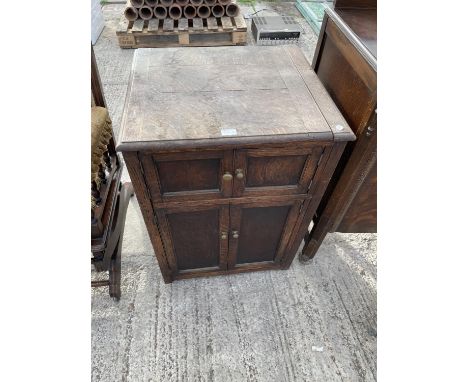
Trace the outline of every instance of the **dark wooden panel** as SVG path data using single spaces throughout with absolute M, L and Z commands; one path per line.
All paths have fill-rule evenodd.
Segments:
M 229 180 L 225 180 L 223 175 L 232 171 L 232 150 L 218 151 L 174 152 L 142 155 L 141 159 L 153 203 L 158 203 L 167 201 L 198 200 L 228 197 L 232 196 L 232 175 Z
M 338 232 L 350 232 L 373 233 L 377 232 L 377 164 L 376 162 L 370 172 L 365 179 L 361 187 L 343 218 L 340 224 L 336 230 Z
M 246 187 L 276 186 L 289 185 L 295 185 L 299 182 L 307 157 L 306 155 L 290 155 L 292 156 L 274 157 L 252 157 L 247 159 Z
M 218 267 L 220 262 L 220 247 L 219 242 L 220 238 L 219 225 L 219 209 L 210 209 L 212 210 L 203 211 L 172 213 L 167 214 L 167 218 L 172 240 L 172 243 L 177 263 L 178 270 L 183 270 L 201 268 Z
M 198 160 L 183 160 L 156 162 L 156 165 L 160 180 L 161 189 L 162 193 L 187 191 L 206 190 L 220 190 L 219 181 L 220 159 L 202 159 Z
M 377 0 L 335 0 L 334 5 L 335 10 L 339 8 L 377 8 Z
M 236 150 L 235 160 L 234 196 L 259 196 L 284 195 L 302 193 L 307 193 L 308 187 L 315 172 L 319 161 L 323 153 L 324 147 L 320 145 L 315 145 L 310 148 L 303 149 L 299 148 L 280 148 L 262 149 Z M 240 172 L 244 175 L 238 179 L 238 172 Z
M 343 9 L 339 10 L 336 10 L 336 12 L 358 37 L 359 39 L 375 58 L 377 57 L 377 9 Z
M 259 207 L 247 208 L 242 208 L 240 223 L 236 264 L 253 263 L 255 262 L 274 261 L 279 247 L 283 231 L 291 206 L 289 205 L 281 206 Z
M 373 96 L 373 91 L 369 89 L 350 63 L 346 59 L 329 36 L 325 35 L 323 39 L 323 47 L 321 53 L 321 57 L 316 69 L 318 76 L 352 129 L 356 134 L 363 126 L 363 121 L 367 120 L 372 110 Z

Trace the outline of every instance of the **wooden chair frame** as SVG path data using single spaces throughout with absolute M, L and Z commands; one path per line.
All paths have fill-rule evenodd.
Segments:
M 104 185 L 100 190 L 93 190 L 97 195 L 99 213 L 97 217 L 92 213 L 91 222 L 92 228 L 99 226 L 99 234 L 92 233 L 91 243 L 92 263 L 98 272 L 109 271 L 109 280 L 91 281 L 91 287 L 109 286 L 109 295 L 116 300 L 120 300 L 121 294 L 120 282 L 121 278 L 121 253 L 126 213 L 130 197 L 133 195 L 133 188 L 131 183 L 127 182 L 122 184 L 120 180 L 123 167 L 122 162 L 115 149 L 115 140 L 113 135 L 107 147 L 109 159 L 108 175 L 103 179 Z M 91 91 L 95 106 L 106 107 L 104 95 L 93 48 L 91 45 Z

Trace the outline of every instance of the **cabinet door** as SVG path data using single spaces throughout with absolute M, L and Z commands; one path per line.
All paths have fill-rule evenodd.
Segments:
M 280 148 L 236 150 L 234 164 L 234 196 L 248 196 L 281 195 L 307 193 L 311 181 L 316 170 L 325 147 L 317 145 L 310 148 Z
M 223 197 L 228 197 L 232 195 L 232 150 L 222 151 L 183 152 L 150 154 L 146 153 L 140 155 L 143 168 L 153 202 L 180 200 L 190 200 L 211 199 Z
M 231 205 L 230 210 L 230 227 L 229 244 L 228 267 L 230 269 L 241 267 L 259 268 L 267 266 L 270 264 L 275 267 L 279 267 L 281 258 L 285 255 L 286 248 L 296 221 L 302 201 L 294 201 L 272 202 L 265 201 L 253 203 L 245 203 L 238 205 Z
M 169 268 L 174 276 L 184 273 L 194 273 L 204 271 L 226 270 L 227 266 L 228 234 L 229 224 L 229 208 L 227 204 L 223 206 L 176 208 L 158 210 L 156 214 L 160 232 L 164 245 Z

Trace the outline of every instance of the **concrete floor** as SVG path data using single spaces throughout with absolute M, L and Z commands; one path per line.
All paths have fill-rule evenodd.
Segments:
M 117 303 L 110 299 L 105 288 L 92 289 L 92 381 L 125 381 L 376 381 L 376 265 L 377 261 L 376 248 L 377 234 L 329 234 L 312 264 L 304 265 L 295 260 L 288 271 L 270 271 L 211 278 L 180 281 L 169 285 L 163 283 L 137 202 L 133 197 L 128 209 L 122 255 L 122 299 Z M 123 8 L 120 3 L 103 7 L 106 26 L 94 48 L 108 105 L 115 129 L 118 134 L 134 50 L 123 50 L 118 47 L 115 30 Z M 264 3 L 256 2 L 255 10 L 266 8 L 263 14 L 287 14 L 295 16 L 304 29 L 299 45 L 308 59 L 312 59 L 317 37 L 291 2 Z M 244 14 L 254 12 L 252 7 L 242 6 Z M 93 273 L 93 279 L 105 276 Z M 123 180 L 130 179 L 124 171 Z M 249 45 L 253 43 L 249 33 Z

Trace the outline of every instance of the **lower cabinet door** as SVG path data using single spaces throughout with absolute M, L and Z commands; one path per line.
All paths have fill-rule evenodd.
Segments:
M 228 267 L 230 269 L 242 267 L 257 268 L 279 266 L 280 261 L 285 254 L 287 245 L 297 219 L 302 201 L 270 202 L 264 201 L 247 204 L 231 205 L 230 210 L 230 225 Z
M 174 276 L 185 273 L 227 270 L 227 262 L 229 221 L 229 205 L 224 205 L 165 209 L 157 211 L 157 218 L 161 236 L 163 241 L 169 268 Z

